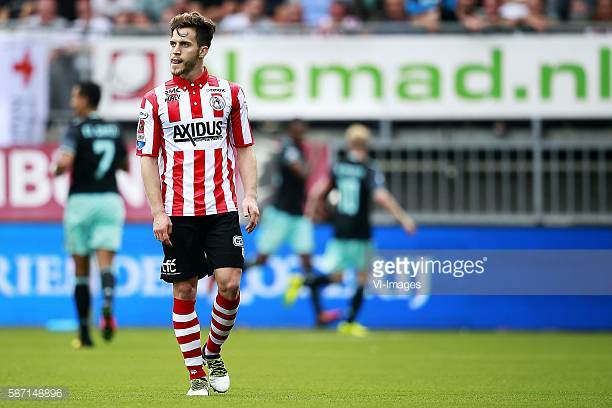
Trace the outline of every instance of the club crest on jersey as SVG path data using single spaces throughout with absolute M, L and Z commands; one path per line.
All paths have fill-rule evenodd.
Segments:
M 164 92 L 165 98 L 165 102 L 174 101 L 178 101 L 180 98 L 180 90 L 177 86 L 172 88 L 166 89 Z
M 223 97 L 221 95 L 213 94 L 210 99 L 209 102 L 211 106 L 214 110 L 223 110 L 225 107 L 225 101 Z

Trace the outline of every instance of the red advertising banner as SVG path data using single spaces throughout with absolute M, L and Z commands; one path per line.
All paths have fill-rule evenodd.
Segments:
M 0 222 L 15 221 L 31 221 L 56 222 L 62 220 L 69 187 L 69 175 L 54 177 L 49 171 L 53 155 L 58 147 L 57 143 L 38 146 L 14 146 L 0 149 Z M 151 222 L 151 217 L 148 202 L 142 185 L 139 160 L 133 149 L 129 153 L 129 172 L 119 171 L 117 175 L 118 188 L 125 202 L 127 222 Z M 326 142 L 309 142 L 306 147 L 307 159 L 312 172 L 306 187 L 311 187 L 315 181 L 327 174 L 329 170 L 329 150 Z M 278 147 L 278 141 L 261 142 L 258 146 L 259 166 L 264 167 L 266 162 L 271 160 Z M 260 181 L 260 191 L 274 191 L 271 181 L 262 186 Z M 239 203 L 240 204 L 242 193 L 241 183 L 237 180 Z M 240 178 L 237 170 L 236 177 Z
M 61 221 L 69 187 L 69 175 L 54 177 L 49 171 L 52 156 L 58 145 L 50 145 L 0 148 L 0 221 Z M 130 165 L 130 172 L 118 172 L 117 178 L 119 190 L 125 202 L 128 222 L 147 221 L 151 219 L 148 204 L 141 182 L 139 160 L 132 151 L 129 155 Z

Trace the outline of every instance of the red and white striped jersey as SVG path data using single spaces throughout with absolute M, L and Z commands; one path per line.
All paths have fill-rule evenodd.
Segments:
M 236 164 L 235 148 L 250 146 L 253 142 L 244 93 L 238 85 L 210 75 L 206 71 L 193 83 L 177 76 L 148 92 L 142 100 L 137 133 L 137 155 L 159 157 L 162 197 L 166 214 L 174 216 L 200 216 L 223 213 L 238 210 L 236 192 L 235 168 Z

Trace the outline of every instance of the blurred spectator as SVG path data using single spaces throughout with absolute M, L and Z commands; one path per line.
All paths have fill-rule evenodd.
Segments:
M 113 28 L 124 29 L 165 30 L 170 19 L 176 15 L 188 11 L 195 10 L 211 18 L 219 24 L 220 30 L 232 32 L 267 30 L 275 25 L 282 26 L 301 26 L 314 27 L 324 33 L 355 31 L 361 29 L 364 21 L 395 23 L 372 25 L 379 32 L 412 32 L 414 27 L 432 32 L 439 31 L 441 23 L 449 21 L 457 22 L 468 31 L 476 32 L 504 27 L 545 31 L 553 24 L 547 15 L 555 16 L 562 21 L 610 21 L 612 0 L 243 0 L 91 0 L 87 1 L 29 0 L 0 0 L 0 25 L 10 24 L 10 19 L 18 20 L 18 27 L 61 29 L 67 27 L 69 19 L 75 18 L 74 25 L 76 32 L 110 32 Z M 444 27 L 446 31 L 455 29 L 455 25 Z
M 75 1 L 69 1 L 61 0 L 57 2 L 57 14 L 70 22 L 74 21 L 76 18 L 76 6 Z
M 404 5 L 404 0 L 384 0 L 383 7 L 383 13 L 381 17 L 382 21 L 395 22 L 401 22 L 408 21 L 409 18 Z
M 612 21 L 612 0 L 599 0 L 595 8 L 593 18 L 594 21 Z
M 329 14 L 321 19 L 318 24 L 319 30 L 324 33 L 330 33 L 356 30 L 361 26 L 361 22 L 355 17 L 349 14 L 347 4 L 341 1 L 336 1 L 331 2 L 329 9 Z
M 331 4 L 331 0 L 299 0 L 302 7 L 304 19 L 306 25 L 311 26 L 317 26 L 320 21 L 327 15 Z
M 550 27 L 550 22 L 543 12 L 543 1 L 539 0 L 505 0 L 499 10 L 499 15 L 504 23 L 511 27 L 526 27 L 539 32 L 543 31 Z
M 97 15 L 103 15 L 114 19 L 118 14 L 127 12 L 125 10 L 133 10 L 135 7 L 135 0 L 91 0 L 91 4 L 94 12 Z
M 138 29 L 145 30 L 149 30 L 153 28 L 152 22 L 148 15 L 144 11 L 138 10 L 134 10 L 131 14 L 131 22 L 133 26 Z
M 476 32 L 482 31 L 483 29 L 487 28 L 488 24 L 486 17 L 479 15 L 477 5 L 477 0 L 457 0 L 456 16 L 458 21 L 469 31 Z
M 58 30 L 67 27 L 68 23 L 67 20 L 61 17 L 57 13 L 57 0 L 38 0 L 34 8 L 34 14 L 26 17 L 20 22 L 20 27 L 26 29 L 51 29 Z
M 223 0 L 221 7 L 225 16 L 238 12 L 239 8 L 239 5 L 237 1 L 233 0 L 225 0 L 224 2 Z
M 20 21 L 22 21 L 26 18 L 33 15 L 36 11 L 36 1 L 24 1 L 22 4 L 15 17 Z
M 133 6 L 129 6 L 119 10 L 114 18 L 114 28 L 117 30 L 129 30 L 138 29 L 148 31 L 154 28 L 153 24 L 147 15 L 143 11 L 139 10 Z
M 229 15 L 222 20 L 220 26 L 221 31 L 236 32 L 248 31 L 251 29 L 260 29 L 269 27 L 271 25 L 271 21 L 264 15 L 265 5 L 263 0 L 246 0 L 240 12 Z
M 601 3 L 601 0 L 556 0 L 555 5 L 555 9 L 556 15 L 559 20 L 564 22 L 569 20 L 576 21 L 582 21 L 591 19 L 593 17 L 598 4 Z
M 499 14 L 499 8 L 502 0 L 483 0 L 483 17 L 489 25 L 501 25 L 501 18 Z
M 173 2 L 160 13 L 162 14 L 152 20 L 159 22 L 162 28 L 167 28 L 170 21 L 173 17 L 179 14 L 190 11 L 197 11 L 203 14 L 203 11 L 201 5 L 197 3 L 190 3 L 185 0 L 180 0 Z M 146 15 L 150 16 L 150 12 Z
M 353 14 L 361 21 L 379 21 L 383 19 L 383 16 L 385 4 L 385 0 L 350 0 L 350 7 Z
M 163 13 L 169 8 L 179 8 L 175 5 L 178 3 L 187 3 L 186 1 L 164 0 L 137 0 L 136 4 L 138 9 L 146 14 L 151 20 L 155 21 L 159 21 Z
M 8 20 L 17 18 L 24 4 L 30 1 L 24 0 L 0 0 L 0 24 L 6 23 Z
M 210 18 L 215 22 L 220 23 L 225 17 L 233 14 L 239 12 L 239 3 L 235 0 L 227 0 L 220 2 L 220 4 L 209 4 L 212 2 L 207 2 L 207 7 L 202 9 L 201 14 L 205 15 Z
M 282 26 L 291 25 L 301 24 L 303 21 L 302 9 L 300 4 L 294 3 L 283 3 L 276 7 L 273 19 L 274 23 Z
M 159 26 L 163 29 L 167 29 L 169 24 L 170 20 L 176 15 L 174 7 L 167 7 L 162 13 L 159 20 Z
M 94 36 L 105 35 L 111 32 L 112 28 L 112 24 L 111 20 L 104 16 L 100 15 L 95 15 L 89 0 L 77 0 L 76 5 L 76 19 L 73 24 L 75 30 L 80 33 Z
M 439 25 L 441 17 L 440 11 L 440 7 L 442 0 L 407 0 L 406 7 L 411 21 L 413 25 L 423 28 L 430 32 L 434 32 L 439 30 Z

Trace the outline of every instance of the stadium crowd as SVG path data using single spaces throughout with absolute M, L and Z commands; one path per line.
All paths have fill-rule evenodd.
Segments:
M 239 33 L 250 32 L 268 32 L 282 30 L 296 30 L 320 33 L 383 32 L 438 32 L 443 27 L 452 27 L 456 30 L 477 32 L 486 31 L 510 31 L 518 29 L 537 32 L 550 30 L 565 22 L 601 22 L 612 21 L 612 0 L 242 0 L 84 0 L 68 1 L 46 0 L 0 0 L 0 27 L 5 26 L 28 29 L 71 29 L 75 31 L 102 34 L 133 30 L 157 32 L 165 29 L 171 17 L 184 11 L 196 10 L 218 22 L 220 31 Z

